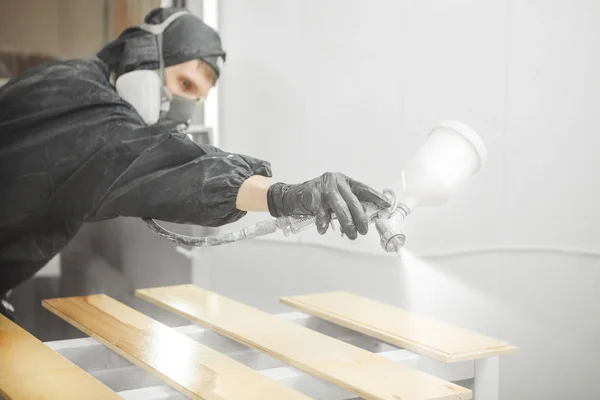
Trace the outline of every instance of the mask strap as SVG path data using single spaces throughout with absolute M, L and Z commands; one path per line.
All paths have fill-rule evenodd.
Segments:
M 158 24 L 149 24 L 145 23 L 140 26 L 140 28 L 156 35 L 160 34 L 165 31 L 168 26 L 176 19 L 181 16 L 185 14 L 189 14 L 189 11 L 180 11 L 173 14 L 166 19 L 162 23 Z
M 172 22 L 181 16 L 190 13 L 187 11 L 180 11 L 173 14 L 166 19 L 160 24 L 151 24 L 145 23 L 140 26 L 140 29 L 144 30 L 153 34 L 157 37 L 157 42 L 159 55 L 159 74 L 163 83 L 164 83 L 164 61 L 162 49 L 162 34 Z
M 161 31 L 160 35 L 159 33 L 156 38 L 158 47 L 159 55 L 159 75 L 163 84 L 166 84 L 165 80 L 164 71 L 164 62 L 162 45 L 163 41 L 163 36 Z

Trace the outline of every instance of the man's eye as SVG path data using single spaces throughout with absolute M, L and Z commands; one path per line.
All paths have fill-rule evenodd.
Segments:
M 179 81 L 182 88 L 186 90 L 190 90 L 192 87 L 191 83 L 187 80 L 183 79 Z

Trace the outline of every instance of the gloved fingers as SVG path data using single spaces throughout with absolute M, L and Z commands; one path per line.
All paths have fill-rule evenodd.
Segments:
M 332 175 L 327 174 L 324 176 L 323 189 L 323 194 L 325 199 L 325 203 L 329 206 L 330 210 L 335 214 L 340 224 L 341 231 L 350 239 L 353 240 L 357 238 L 357 231 L 348 206 L 339 191 L 337 179 Z
M 351 179 L 349 179 L 349 185 L 352 191 L 361 202 L 370 202 L 375 204 L 381 208 L 388 208 L 392 205 L 386 197 L 381 193 L 377 191 L 365 184 L 361 182 Z
M 365 209 L 362 204 L 358 198 L 352 191 L 347 181 L 339 182 L 339 191 L 345 202 L 348 207 L 357 230 L 361 235 L 366 235 L 368 232 L 368 218 L 366 214 Z
M 331 213 L 327 205 L 323 200 L 320 191 L 317 190 L 313 192 L 313 202 L 312 206 L 314 215 L 316 220 L 316 224 L 318 233 L 322 235 L 326 233 L 329 227 L 331 220 Z
M 318 233 L 322 235 L 326 233 L 330 225 L 331 221 L 331 214 L 329 210 L 325 208 L 322 208 L 318 214 L 316 216 L 317 225 L 317 229 Z
M 354 222 L 350 211 L 348 206 L 339 192 L 336 191 L 327 196 L 329 206 L 339 221 L 341 230 L 349 239 L 354 240 L 357 238 L 357 229 Z

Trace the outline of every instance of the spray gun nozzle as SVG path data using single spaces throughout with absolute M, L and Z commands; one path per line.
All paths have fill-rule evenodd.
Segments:
M 406 218 L 410 211 L 404 204 L 398 204 L 394 201 L 393 209 L 380 212 L 375 222 L 376 227 L 379 235 L 382 248 L 387 252 L 394 252 L 399 253 L 400 249 L 405 245 L 406 238 L 399 228 L 399 223 Z
M 404 245 L 406 241 L 405 235 L 395 229 L 389 221 L 389 219 L 377 219 L 376 224 L 377 230 L 380 236 L 380 242 L 383 249 L 387 252 L 398 252 Z

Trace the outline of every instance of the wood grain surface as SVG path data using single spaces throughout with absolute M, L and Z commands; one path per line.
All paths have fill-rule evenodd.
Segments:
M 142 298 L 242 343 L 262 351 L 316 377 L 327 381 L 367 399 L 404 400 L 459 399 L 472 399 L 472 393 L 467 389 L 424 373 L 405 365 L 388 360 L 378 355 L 362 349 L 230 299 L 192 285 L 173 286 L 138 290 L 135 294 Z
M 389 343 L 444 362 L 455 362 L 513 353 L 517 352 L 518 348 L 506 342 L 488 337 L 397 308 L 392 306 L 343 291 L 284 297 L 280 298 L 282 303 L 304 312 L 374 337 Z
M 7 400 L 79 400 L 83 399 L 98 400 L 116 400 L 122 398 L 106 386 L 59 354 L 54 351 L 22 328 L 4 316 L 0 314 L 0 396 Z
M 205 346 L 106 295 L 87 296 L 51 299 L 42 301 L 44 307 L 136 365 L 146 370 L 170 386 L 192 399 L 221 400 L 234 399 L 247 400 L 277 400 L 286 399 L 295 400 L 309 398 L 264 376 L 259 372 Z

